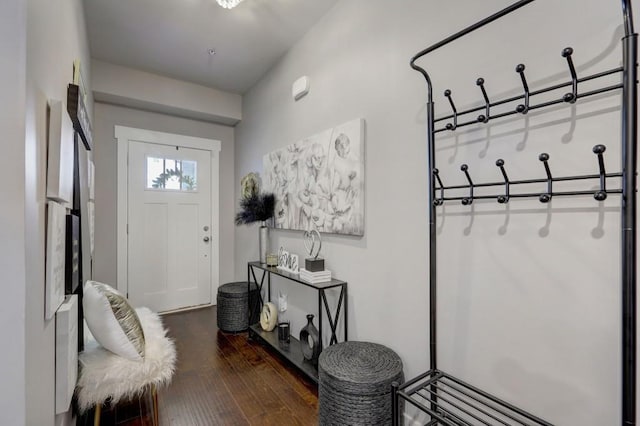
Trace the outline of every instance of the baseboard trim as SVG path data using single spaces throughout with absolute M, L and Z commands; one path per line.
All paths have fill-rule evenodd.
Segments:
M 199 305 L 186 307 L 168 311 L 163 311 L 165 312 L 157 313 L 161 316 L 177 313 L 179 313 L 208 308 L 215 305 L 213 304 L 206 304 L 204 305 Z

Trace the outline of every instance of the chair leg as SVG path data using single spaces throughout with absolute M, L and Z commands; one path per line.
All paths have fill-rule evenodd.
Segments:
M 158 400 L 157 389 L 155 385 L 156 384 L 152 385 L 152 396 L 153 414 L 154 418 L 153 423 L 154 426 L 159 426 L 158 404 Z
M 102 405 L 100 404 L 96 404 L 94 412 L 94 426 L 98 426 L 100 425 L 101 413 L 101 409 Z

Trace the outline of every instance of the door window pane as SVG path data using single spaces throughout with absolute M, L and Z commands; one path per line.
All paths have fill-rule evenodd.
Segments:
M 152 189 L 186 191 L 197 191 L 197 162 L 188 160 L 178 160 L 166 158 L 153 157 L 149 156 L 147 159 L 146 189 Z

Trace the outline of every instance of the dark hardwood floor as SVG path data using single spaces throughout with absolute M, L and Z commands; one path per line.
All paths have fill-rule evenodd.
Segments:
M 235 425 L 317 425 L 317 387 L 275 354 L 256 342 L 249 340 L 247 333 L 229 334 L 217 330 L 215 306 L 192 311 L 163 315 L 163 320 L 176 344 L 178 355 L 177 371 L 170 386 L 158 391 L 160 425 L 183 426 Z M 115 409 L 103 409 L 102 425 L 151 425 L 149 405 L 146 397 L 128 404 L 120 404 Z

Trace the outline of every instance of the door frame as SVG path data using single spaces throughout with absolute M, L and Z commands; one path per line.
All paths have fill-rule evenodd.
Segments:
M 221 141 L 155 131 L 116 125 L 113 130 L 117 141 L 117 289 L 128 296 L 128 235 L 127 231 L 128 219 L 128 163 L 129 141 L 136 141 L 171 146 L 178 146 L 209 151 L 211 162 L 211 229 L 211 288 L 209 304 L 213 302 L 213 296 L 219 284 L 219 248 L 220 240 L 219 217 L 219 180 Z

